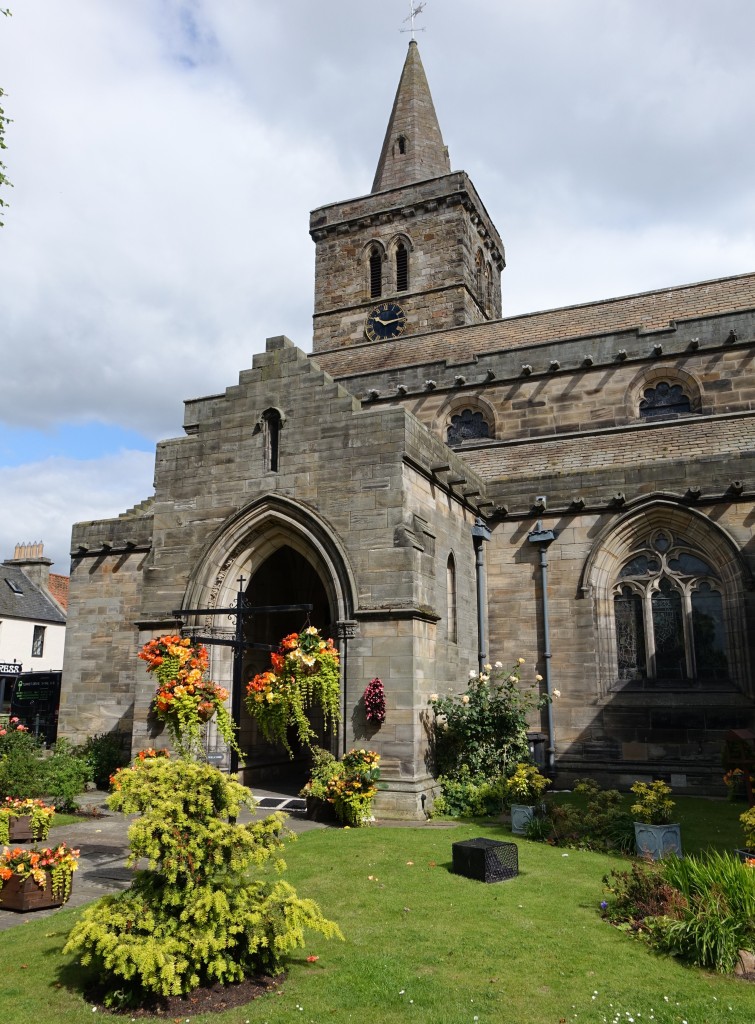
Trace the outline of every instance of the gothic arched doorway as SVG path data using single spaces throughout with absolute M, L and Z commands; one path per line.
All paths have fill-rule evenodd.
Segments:
M 247 639 L 274 646 L 286 635 L 299 632 L 307 625 L 313 625 L 325 636 L 333 637 L 335 633 L 335 618 L 323 583 L 317 571 L 305 557 L 285 544 L 268 557 L 254 573 L 246 590 L 247 601 L 251 606 L 312 604 L 312 612 L 275 612 L 256 615 L 246 625 Z M 288 738 L 295 756 L 290 757 L 283 747 L 267 742 L 260 734 L 256 723 L 243 707 L 240 722 L 240 744 L 245 756 L 244 782 L 250 785 L 284 785 L 297 788 L 305 783 L 311 759 L 309 750 L 300 746 L 292 733 Z M 243 678 L 247 680 L 270 665 L 267 652 L 252 650 L 245 656 Z M 315 708 L 309 716 L 318 738 L 314 742 L 329 749 L 334 745 L 334 735 L 330 729 L 326 730 L 319 709 Z

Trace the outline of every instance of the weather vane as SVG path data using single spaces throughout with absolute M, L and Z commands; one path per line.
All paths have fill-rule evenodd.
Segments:
M 426 5 L 426 2 L 415 3 L 414 0 L 409 0 L 410 11 L 410 15 L 404 19 L 404 23 L 411 22 L 411 27 L 408 29 L 402 29 L 401 32 L 411 32 L 413 40 L 415 36 L 416 31 L 425 31 L 424 27 L 417 29 L 415 26 L 415 19 L 424 9 Z

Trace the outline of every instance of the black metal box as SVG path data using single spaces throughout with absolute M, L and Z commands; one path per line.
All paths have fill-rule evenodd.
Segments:
M 452 844 L 453 869 L 455 873 L 487 883 L 507 880 L 515 877 L 518 873 L 518 849 L 515 843 L 482 838 L 476 838 Z

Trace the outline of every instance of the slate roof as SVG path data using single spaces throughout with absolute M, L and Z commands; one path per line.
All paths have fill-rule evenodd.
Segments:
M 19 567 L 3 562 L 0 566 L 0 618 L 4 617 L 17 619 L 32 620 L 36 622 L 65 625 L 66 617 L 54 600 L 34 584 Z
M 467 362 L 477 356 L 496 353 L 535 343 L 552 342 L 629 330 L 644 332 L 661 331 L 672 327 L 679 321 L 755 308 L 755 273 L 741 275 L 571 306 L 427 333 L 403 335 L 395 340 L 358 345 L 344 345 L 339 349 L 318 352 L 314 357 L 318 365 L 337 380 L 399 368 L 436 363 L 445 359 L 459 360 L 462 355 Z

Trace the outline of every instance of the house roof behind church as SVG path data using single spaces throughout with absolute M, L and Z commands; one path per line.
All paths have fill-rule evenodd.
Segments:
M 549 310 L 424 334 L 407 334 L 396 340 L 359 345 L 317 354 L 317 363 L 335 378 L 344 378 L 394 369 L 490 354 L 528 345 L 635 330 L 642 333 L 672 329 L 680 321 L 755 308 L 755 273 L 736 276 Z
M 14 565 L 9 561 L 4 561 L 0 566 L 0 617 L 29 620 L 54 624 L 65 625 L 66 618 L 61 609 L 51 597 L 29 579 L 21 568 Z

